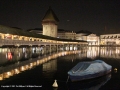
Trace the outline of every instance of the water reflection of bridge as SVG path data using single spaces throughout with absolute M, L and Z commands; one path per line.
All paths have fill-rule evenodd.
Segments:
M 8 63 L 17 62 L 15 61 L 25 60 L 30 58 L 34 58 L 39 56 L 43 56 L 48 54 L 52 54 L 50 53 L 52 52 L 47 52 L 49 53 L 44 52 L 43 48 L 37 47 L 18 47 L 20 48 L 13 47 L 9 48 L 11 47 L 7 48 L 9 47 L 3 47 L 5 48 L 0 48 L 0 58 L 1 56 L 0 65 L 6 64 L 5 65 Z M 80 51 L 84 51 L 85 49 L 85 47 L 79 49 Z M 54 53 L 60 52 L 62 51 L 55 51 L 53 52 L 52 53 L 53 53 L 56 52 Z M 75 51 L 77 50 L 72 50 Z M 72 51 L 71 49 L 70 51 Z
M 65 55 L 68 55 L 68 57 L 66 57 L 66 60 L 69 59 L 73 60 L 77 58 L 78 59 L 86 58 L 87 57 L 87 58 L 90 58 L 93 59 L 95 58 L 98 57 L 98 56 L 102 58 L 113 58 L 114 59 L 115 58 L 115 59 L 120 59 L 120 47 L 89 47 L 83 50 L 82 48 L 81 50 L 77 50 L 77 51 L 64 51 L 65 52 L 53 53 L 53 54 L 49 54 L 49 55 L 42 55 L 41 56 L 39 55 L 39 57 L 38 58 L 32 58 L 32 57 L 29 57 L 29 58 L 27 56 L 30 56 L 31 54 L 30 55 L 26 55 L 26 57 L 24 55 L 22 55 L 22 52 L 21 54 L 20 57 L 18 57 L 16 56 L 17 53 L 14 53 L 15 56 L 12 57 L 12 59 L 10 59 L 11 61 L 9 61 L 9 59 L 6 58 L 7 56 L 5 56 L 6 54 L 5 54 L 5 50 L 3 49 L 3 50 L 2 49 L 0 55 L 2 55 L 0 56 L 1 57 L 1 60 L 0 63 L 1 63 L 1 67 L 0 67 L 0 80 L 3 80 L 12 76 L 16 75 L 17 74 L 21 73 L 22 72 L 26 70 L 29 70 L 35 67 L 35 66 L 38 66 L 38 65 L 43 65 L 42 67 L 43 70 L 42 71 L 50 71 L 51 72 L 51 71 L 56 71 L 57 70 L 57 60 L 54 58 L 60 57 Z M 3 63 L 7 62 L 7 61 L 9 61 L 8 63 L 11 62 L 12 60 L 16 60 L 16 58 L 19 58 L 17 59 L 18 61 L 16 61 L 14 64 L 4 65 L 2 66 Z M 21 57 L 21 56 L 24 56 L 25 59 L 27 59 L 28 58 L 28 60 L 21 61 L 21 59 L 23 59 L 23 57 Z M 70 55 L 70 54 L 75 54 L 75 55 Z M 34 53 L 32 53 L 34 55 Z M 37 55 L 37 53 L 35 55 Z M 53 59 L 53 61 L 51 61 Z M 13 59 L 13 58 L 15 58 Z M 22 49 L 23 50 L 23 49 Z M 28 52 L 29 53 L 29 52 Z M 44 65 L 43 64 L 44 64 Z
M 42 56 L 38 58 L 31 59 L 20 62 L 16 62 L 15 64 L 5 66 L 4 68 L 4 66 L 0 67 L 0 80 L 5 80 L 5 79 L 20 73 L 26 70 L 29 70 L 35 67 L 36 66 L 37 66 L 50 61 L 52 59 L 54 59 L 60 56 L 63 56 L 68 54 L 79 53 L 79 51 L 65 51 L 67 52 L 62 52 L 56 53 L 46 56 Z M 56 70 L 57 64 L 55 59 L 52 63 L 47 64 L 47 67 L 45 63 L 45 65 L 43 65 L 43 71 L 50 70 Z

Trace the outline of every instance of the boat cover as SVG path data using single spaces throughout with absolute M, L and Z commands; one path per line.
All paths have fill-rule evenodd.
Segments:
M 68 74 L 73 75 L 77 75 L 81 76 L 85 75 L 98 73 L 101 72 L 107 71 L 111 69 L 111 66 L 105 63 L 104 61 L 100 60 L 94 60 L 96 61 L 86 62 L 81 62 L 79 63 L 68 72 Z

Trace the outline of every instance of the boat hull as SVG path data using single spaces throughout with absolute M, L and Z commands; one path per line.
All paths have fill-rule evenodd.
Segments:
M 72 82 L 77 81 L 86 80 L 95 78 L 106 75 L 107 74 L 111 72 L 111 70 L 108 70 L 110 71 L 96 73 L 94 74 L 90 74 L 83 76 L 71 75 L 69 75 L 70 78 Z
M 98 90 L 104 85 L 111 79 L 111 74 L 109 74 L 111 73 L 107 74 L 103 76 L 97 78 L 86 80 L 88 81 L 84 80 L 86 81 L 73 82 L 69 82 L 67 83 L 68 85 L 69 90 Z

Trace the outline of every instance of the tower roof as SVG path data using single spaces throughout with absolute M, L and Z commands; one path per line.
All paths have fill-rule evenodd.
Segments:
M 50 22 L 54 22 L 55 23 L 59 22 L 59 20 L 56 15 L 51 8 L 50 6 L 42 20 L 43 23 Z

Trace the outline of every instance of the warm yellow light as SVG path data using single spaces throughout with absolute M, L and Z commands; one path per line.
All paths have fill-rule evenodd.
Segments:
M 15 74 L 19 74 L 19 70 L 17 69 L 15 69 Z
M 5 72 L 4 74 L 4 78 L 9 78 L 11 74 L 9 73 L 11 72 Z
M 117 68 L 114 68 L 114 71 L 117 71 Z
M 33 65 L 36 66 L 36 62 L 34 62 Z
M 9 36 L 9 33 L 7 33 L 6 36 Z
M 114 72 L 117 73 L 117 68 L 114 68 Z
M 26 71 L 29 67 L 28 65 L 25 65 L 25 66 Z
M 0 74 L 0 80 L 3 80 L 3 74 Z
M 8 74 L 10 77 L 11 73 L 12 72 L 7 72 L 7 76 Z
M 33 63 L 30 63 L 29 68 L 31 69 L 33 67 Z
M 25 67 L 23 66 L 21 66 L 21 71 L 24 71 L 25 69 Z
M 37 64 L 38 66 L 40 63 L 38 59 Z

